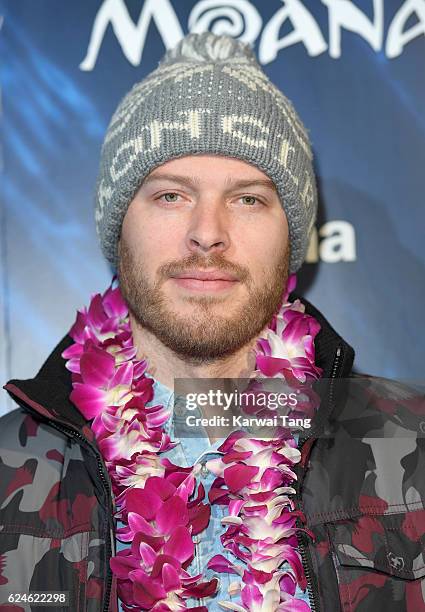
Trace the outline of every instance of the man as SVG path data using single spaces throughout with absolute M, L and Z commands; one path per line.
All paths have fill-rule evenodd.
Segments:
M 167 54 L 159 67 L 126 96 L 113 116 L 103 147 L 96 206 L 97 229 L 104 255 L 118 269 L 119 287 L 95 297 L 32 380 L 11 380 L 5 387 L 20 407 L 1 418 L 0 601 L 3 610 L 30 609 L 30 601 L 47 591 L 73 610 L 183 610 L 236 610 L 409 611 L 425 609 L 424 550 L 425 448 L 420 433 L 424 418 L 423 406 L 411 391 L 390 381 L 351 375 L 354 351 L 309 302 L 287 297 L 305 255 L 318 204 L 308 135 L 290 102 L 267 79 L 247 45 L 208 33 L 189 35 Z M 173 446 L 171 416 L 174 379 L 250 378 L 253 373 L 286 381 L 329 379 L 330 385 L 314 415 L 315 427 L 295 438 L 300 452 L 286 436 L 260 441 L 249 434 L 224 440 L 209 426 L 206 439 L 181 439 Z M 348 381 L 341 391 L 336 381 Z

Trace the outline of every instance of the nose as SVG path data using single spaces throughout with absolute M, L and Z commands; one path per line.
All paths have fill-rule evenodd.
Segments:
M 198 201 L 192 211 L 186 238 L 186 245 L 190 252 L 202 253 L 219 252 L 223 252 L 227 250 L 230 244 L 229 227 L 229 220 L 220 197 L 209 197 Z

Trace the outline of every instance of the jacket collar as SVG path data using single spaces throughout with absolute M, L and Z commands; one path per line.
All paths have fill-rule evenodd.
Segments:
M 34 378 L 24 380 L 12 379 L 4 387 L 16 402 L 40 414 L 45 418 L 79 431 L 89 440 L 93 440 L 93 435 L 88 422 L 69 399 L 72 388 L 71 374 L 65 367 L 65 361 L 61 355 L 64 350 L 74 342 L 67 334 L 55 348 Z M 354 358 L 354 350 L 333 328 L 321 313 L 307 300 L 293 293 L 290 300 L 299 298 L 305 306 L 306 312 L 314 317 L 319 323 L 321 328 L 315 339 L 316 359 L 316 364 L 323 369 L 323 378 L 329 378 L 335 376 L 342 377 L 350 374 Z M 335 369 L 337 353 L 339 357 L 337 370 Z

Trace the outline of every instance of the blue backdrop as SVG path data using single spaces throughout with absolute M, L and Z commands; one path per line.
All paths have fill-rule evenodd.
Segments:
M 207 30 L 234 35 L 252 43 L 267 74 L 294 103 L 311 134 L 320 191 L 320 214 L 306 263 L 298 275 L 298 286 L 355 348 L 357 370 L 402 379 L 423 380 L 425 276 L 424 228 L 425 156 L 425 90 L 424 67 L 425 0 L 312 0 L 227 1 L 211 0 L 77 0 L 71 2 L 52 0 L 10 0 L 1 6 L 2 26 L 0 30 L 2 104 L 0 361 L 2 381 L 34 375 L 52 348 L 69 328 L 77 308 L 86 303 L 93 292 L 102 291 L 110 281 L 110 271 L 101 256 L 94 229 L 93 195 L 101 142 L 113 110 L 131 85 L 155 68 L 165 49 L 173 46 L 186 32 Z M 0 412 L 10 408 L 3 393 Z

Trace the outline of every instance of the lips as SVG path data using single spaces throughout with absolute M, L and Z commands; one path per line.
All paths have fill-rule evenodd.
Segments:
M 188 271 L 174 275 L 173 274 L 173 278 L 186 279 L 192 279 L 204 281 L 233 281 L 233 282 L 238 280 L 234 275 L 220 271 L 191 270 L 193 271 Z
M 232 290 L 238 284 L 239 280 L 232 274 L 217 270 L 190 270 L 173 275 L 172 279 L 179 287 L 185 291 L 208 293 L 225 293 Z

